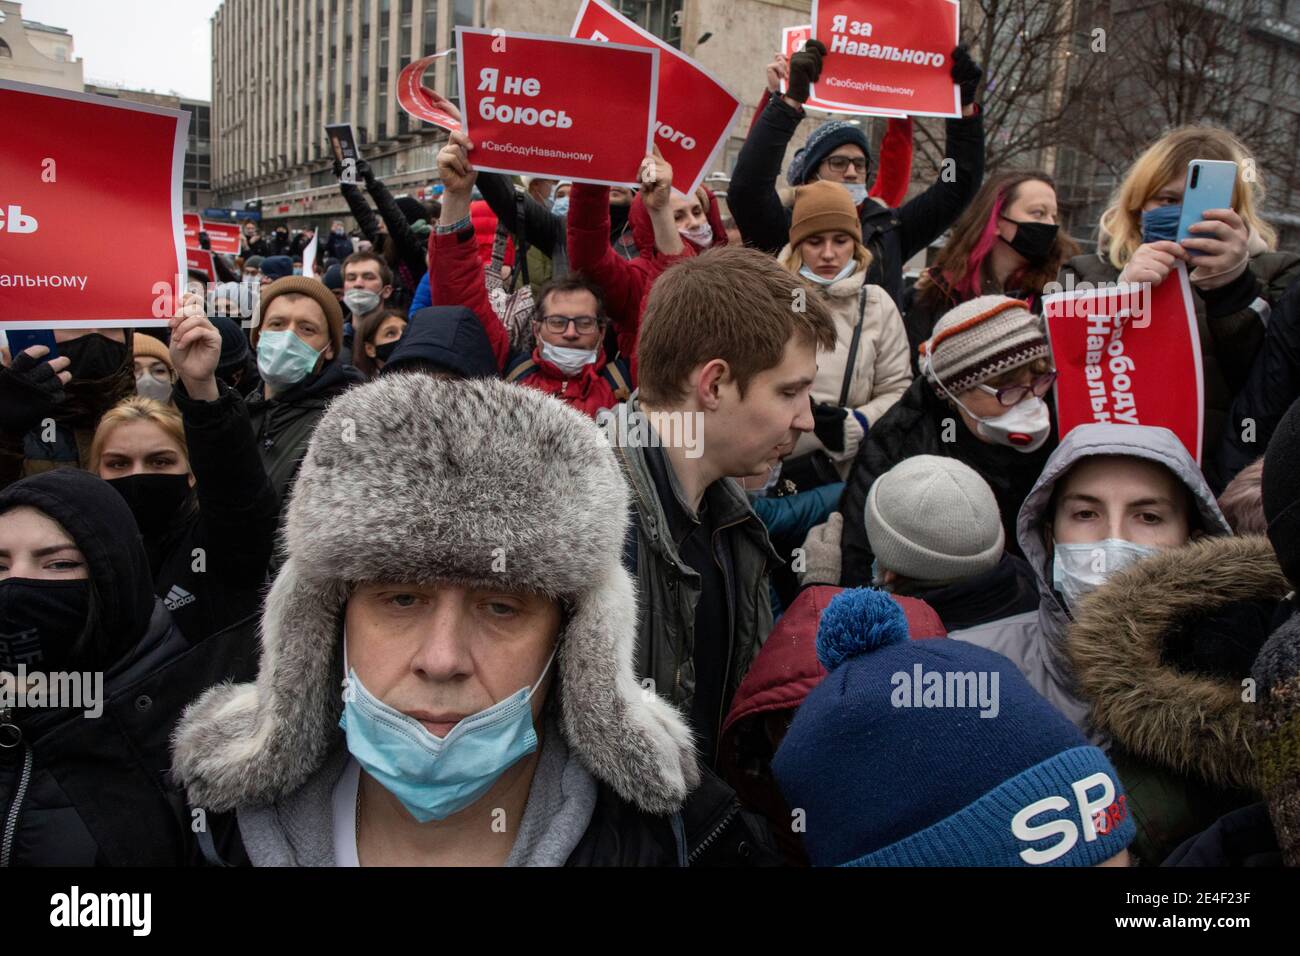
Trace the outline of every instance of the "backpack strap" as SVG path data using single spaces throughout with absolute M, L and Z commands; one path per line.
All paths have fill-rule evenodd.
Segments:
M 852 335 L 848 357 L 838 405 L 842 408 L 846 408 L 849 391 L 853 376 L 855 363 L 861 337 L 864 320 L 867 286 L 864 280 L 859 297 L 859 316 Z
M 616 399 L 621 402 L 627 401 L 631 394 L 632 390 L 629 383 L 630 373 L 622 359 L 616 359 L 612 362 L 607 362 L 602 372 L 602 376 L 611 384 Z
M 537 363 L 530 357 L 524 357 L 518 361 L 508 369 L 504 376 L 505 382 L 517 382 L 537 371 L 538 367 Z

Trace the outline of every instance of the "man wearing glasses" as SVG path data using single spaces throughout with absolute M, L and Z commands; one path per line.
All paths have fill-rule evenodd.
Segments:
M 630 367 L 623 357 L 607 360 L 602 346 L 608 322 L 598 288 L 574 274 L 550 281 L 539 290 L 537 315 L 532 324 L 536 345 L 531 353 L 512 350 L 508 332 L 494 311 L 486 289 L 469 212 L 472 191 L 477 175 L 468 157 L 472 146 L 463 133 L 454 133 L 437 157 L 444 187 L 440 217 L 430 248 L 430 290 L 433 306 L 464 306 L 472 310 L 484 327 L 501 374 L 507 380 L 544 391 L 591 417 L 628 399 L 632 389 Z

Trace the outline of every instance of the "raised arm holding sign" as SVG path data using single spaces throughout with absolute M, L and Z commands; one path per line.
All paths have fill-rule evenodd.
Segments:
M 658 49 L 463 27 L 456 27 L 464 131 L 475 144 L 475 165 L 481 170 L 613 185 L 635 185 L 642 158 L 649 152 L 654 131 L 660 55 Z

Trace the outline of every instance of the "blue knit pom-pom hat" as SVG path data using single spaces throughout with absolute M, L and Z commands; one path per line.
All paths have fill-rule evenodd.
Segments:
M 816 654 L 830 673 L 805 699 L 773 761 L 773 771 L 790 808 L 804 823 L 804 846 L 815 866 L 1093 866 L 1116 856 L 1134 840 L 1135 827 L 1119 777 L 1101 750 L 1090 746 L 1073 724 L 1031 688 L 1006 657 L 973 645 L 946 639 L 911 641 L 901 609 L 884 592 L 864 588 L 843 591 L 827 606 L 819 625 Z
M 836 149 L 847 144 L 854 144 L 862 149 L 868 163 L 867 176 L 862 177 L 864 182 L 868 180 L 870 172 L 871 152 L 864 133 L 856 126 L 844 121 L 826 122 L 812 132 L 803 147 L 796 152 L 787 169 L 787 180 L 791 186 L 804 185 L 815 175 L 822 162 Z

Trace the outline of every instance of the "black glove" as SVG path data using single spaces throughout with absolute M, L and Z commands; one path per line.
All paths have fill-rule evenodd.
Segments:
M 342 181 L 343 175 L 343 163 L 337 158 L 333 161 L 332 168 L 333 174 L 337 180 Z
M 839 452 L 844 450 L 844 422 L 848 414 L 847 409 L 827 403 L 812 402 L 812 407 L 815 423 L 813 432 L 827 450 Z
M 368 185 L 373 183 L 375 179 L 373 172 L 367 161 L 359 158 L 356 161 L 356 172 L 364 181 Z
M 793 55 L 789 63 L 789 78 L 787 82 L 787 95 L 800 103 L 806 102 L 810 94 L 810 85 L 818 80 L 822 70 L 823 58 L 827 53 L 827 48 L 818 40 L 810 39 L 803 50 Z
M 954 82 L 960 86 L 961 104 L 965 106 L 973 104 L 975 100 L 977 87 L 983 76 L 983 68 L 973 61 L 965 44 L 961 44 L 952 51 L 951 58 L 952 62 L 951 77 Z
M 24 434 L 44 419 L 53 415 L 65 397 L 62 383 L 46 358 L 35 359 L 24 351 L 15 356 L 10 368 L 0 370 L 0 430 L 19 435 Z

